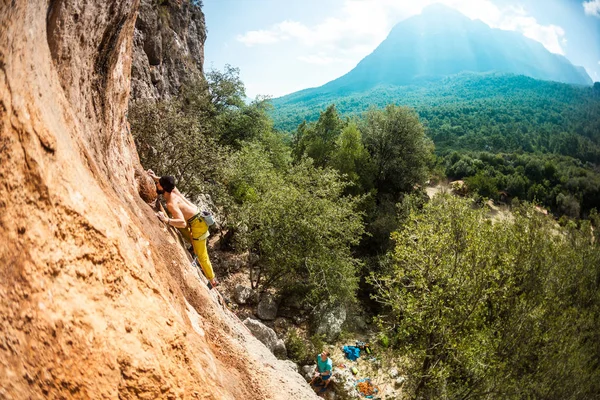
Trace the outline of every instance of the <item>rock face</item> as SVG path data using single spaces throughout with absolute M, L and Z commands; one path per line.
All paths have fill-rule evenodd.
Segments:
M 204 43 L 206 39 L 206 32 L 204 15 L 200 7 L 196 2 L 188 0 L 141 0 L 133 38 L 133 57 L 131 87 L 132 91 L 132 100 L 144 98 L 165 98 L 177 93 L 181 84 L 188 78 L 202 78 L 204 58 Z
M 351 399 L 360 398 L 360 395 L 356 388 L 356 378 L 352 374 L 348 368 L 344 369 L 335 368 L 333 372 L 333 377 L 335 384 L 334 388 L 336 393 L 340 398 L 345 399 Z
M 146 203 L 150 204 L 154 204 L 157 198 L 157 193 L 155 183 L 152 179 L 143 169 L 139 168 L 135 170 L 135 180 L 137 187 L 137 191 L 139 195 Z
M 318 334 L 325 335 L 325 340 L 329 342 L 335 341 L 341 332 L 342 327 L 346 319 L 346 308 L 340 305 L 336 306 L 327 306 L 324 305 L 317 307 L 312 317 L 313 333 Z
M 287 354 L 286 348 L 283 340 L 278 338 L 275 331 L 258 321 L 250 318 L 246 318 L 243 322 L 257 339 L 273 352 L 273 354 L 280 358 L 284 358 Z
M 239 304 L 246 304 L 252 294 L 252 290 L 250 288 L 237 284 L 234 290 L 234 297 L 235 301 Z
M 314 365 L 306 365 L 301 368 L 302 375 L 303 375 L 306 380 L 310 381 L 312 378 L 314 374 L 316 368 L 316 364 L 312 364 Z
M 273 296 L 267 294 L 262 296 L 260 301 L 258 305 L 257 314 L 260 319 L 268 321 L 276 319 L 278 309 L 278 305 L 276 301 Z
M 0 399 L 80 398 L 114 398 L 308 399 L 316 398 L 299 375 L 288 370 L 227 311 L 222 308 L 190 266 L 185 250 L 178 246 L 175 235 L 156 219 L 153 211 L 140 196 L 134 172 L 141 169 L 127 126 L 126 113 L 129 98 L 134 29 L 139 0 L 33 0 L 0 2 L 0 222 Z
M 280 363 L 283 367 L 293 372 L 297 373 L 299 372 L 298 365 L 292 361 L 290 360 L 281 360 Z

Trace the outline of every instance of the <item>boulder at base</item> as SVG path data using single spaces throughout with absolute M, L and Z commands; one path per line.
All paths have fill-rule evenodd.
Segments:
M 342 326 L 346 319 L 346 308 L 341 305 L 334 306 L 320 305 L 314 312 L 312 316 L 312 325 L 314 334 L 324 335 L 326 341 L 331 342 L 335 341 L 341 332 Z
M 300 372 L 299 371 L 298 365 L 294 362 L 290 360 L 282 360 L 278 362 L 280 364 L 282 369 L 286 369 L 291 372 L 296 373 Z
M 334 386 L 335 391 L 338 396 L 344 399 L 349 399 L 360 398 L 360 395 L 356 388 L 356 379 L 352 374 L 349 368 L 334 368 L 333 372 Z
M 316 364 L 312 364 L 314 365 L 306 365 L 301 368 L 301 373 L 309 382 L 312 378 L 316 368 Z
M 266 294 L 261 299 L 258 305 L 257 315 L 260 319 L 269 321 L 276 319 L 278 309 L 278 305 L 272 295 Z
M 234 290 L 234 298 L 237 304 L 246 304 L 252 294 L 252 290 L 250 288 L 237 284 Z
M 287 354 L 287 351 L 283 340 L 279 339 L 276 334 L 275 331 L 265 325 L 259 321 L 250 318 L 246 318 L 243 322 L 257 339 L 263 343 L 277 358 L 285 358 Z

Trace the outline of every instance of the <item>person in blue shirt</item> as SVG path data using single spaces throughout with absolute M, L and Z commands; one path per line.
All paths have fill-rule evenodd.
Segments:
M 321 392 L 326 392 L 327 388 L 331 381 L 330 377 L 331 379 L 333 365 L 332 361 L 329 357 L 330 353 L 327 351 L 322 351 L 316 358 L 317 363 L 313 378 L 310 383 L 311 384 L 318 378 L 325 383 L 325 385 Z

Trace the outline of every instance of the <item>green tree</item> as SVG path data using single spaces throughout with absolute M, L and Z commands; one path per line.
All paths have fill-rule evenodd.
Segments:
M 491 199 L 496 199 L 498 196 L 498 189 L 496 185 L 496 179 L 488 173 L 484 172 L 478 172 L 475 176 L 466 178 L 465 181 L 467 185 L 468 190 L 473 193 L 476 193 L 483 197 Z
M 409 360 L 409 376 L 414 376 L 407 392 L 414 398 L 446 398 L 451 399 L 494 398 L 518 399 L 525 398 L 564 399 L 595 398 L 600 388 L 600 372 L 594 359 L 600 346 L 597 322 L 600 317 L 600 251 L 589 222 L 561 228 L 526 204 L 514 211 L 514 220 L 491 222 L 482 210 L 473 209 L 468 200 L 439 195 L 408 217 L 402 229 L 395 233 L 394 261 L 371 279 L 376 289 L 374 297 L 385 306 L 380 323 L 384 332 Z
M 343 129 L 337 140 L 336 148 L 332 156 L 331 166 L 336 169 L 341 173 L 347 176 L 347 178 L 353 185 L 353 194 L 363 193 L 369 188 L 370 182 L 368 181 L 369 173 L 369 154 L 363 145 L 361 135 L 357 125 L 352 122 Z
M 215 108 L 217 113 L 222 113 L 228 109 L 233 108 L 242 108 L 244 105 L 245 91 L 245 87 L 239 76 L 239 69 L 226 64 L 223 71 L 213 69 L 207 72 L 206 77 L 210 99 Z
M 340 118 L 334 103 L 324 111 L 322 111 L 316 123 L 307 125 L 302 123 L 297 131 L 295 142 L 295 147 L 294 154 L 296 154 L 298 159 L 304 156 L 311 157 L 314 161 L 315 166 L 322 167 L 329 165 L 331 159 L 336 147 L 336 141 L 342 130 L 345 124 Z
M 433 145 L 426 137 L 418 116 L 413 110 L 406 107 L 388 105 L 384 110 L 371 109 L 365 114 L 361 129 L 363 135 L 365 146 L 371 156 L 374 172 L 373 180 L 379 193 L 387 193 L 395 196 L 412 191 L 415 184 L 422 184 L 427 178 L 427 166 L 432 156 Z
M 206 74 L 206 80 L 196 80 L 185 83 L 180 90 L 179 98 L 183 107 L 183 111 L 186 115 L 196 117 L 204 134 L 217 138 L 220 144 L 239 149 L 244 141 L 250 141 L 259 137 L 263 133 L 272 130 L 272 122 L 268 115 L 271 105 L 268 97 L 258 97 L 247 105 L 245 102 L 246 96 L 244 84 L 239 77 L 239 69 L 226 65 L 223 71 L 211 70 Z
M 576 198 L 571 195 L 566 195 L 562 193 L 559 193 L 556 198 L 556 202 L 557 206 L 561 213 L 570 217 L 574 218 L 578 218 L 580 214 L 580 205 Z
M 259 257 L 258 265 L 252 271 L 251 279 L 254 286 L 263 289 L 274 287 L 285 292 L 301 293 L 304 299 L 314 304 L 322 300 L 335 301 L 353 301 L 358 279 L 357 274 L 360 262 L 352 256 L 351 248 L 358 243 L 363 232 L 361 217 L 357 210 L 359 199 L 342 196 L 346 185 L 335 170 L 315 168 L 309 160 L 305 160 L 285 171 L 278 171 L 269 159 L 266 149 L 258 143 L 245 145 L 236 156 L 228 173 L 229 188 L 237 203 L 234 211 L 238 246 L 256 253 Z
M 387 320 L 380 320 L 386 329 L 396 326 L 390 333 L 395 335 L 395 341 L 412 360 L 411 373 L 417 378 L 413 383 L 413 392 L 416 397 L 432 398 L 446 396 L 453 398 L 463 388 L 453 383 L 463 380 L 478 382 L 489 372 L 486 367 L 492 363 L 492 353 L 486 350 L 486 341 L 490 339 L 484 323 L 487 310 L 487 301 L 500 295 L 502 289 L 493 279 L 501 273 L 497 260 L 503 258 L 501 250 L 488 244 L 495 228 L 486 218 L 484 211 L 472 209 L 467 201 L 445 196 L 438 196 L 424 206 L 424 212 L 411 214 L 403 228 L 392 236 L 396 242 L 393 268 L 374 278 L 374 283 L 379 289 L 375 295 L 376 299 L 386 305 Z M 444 385 L 449 393 L 439 392 Z
M 296 129 L 293 133 L 291 138 L 292 154 L 294 160 L 299 161 L 304 156 L 306 149 L 306 140 L 303 140 L 303 136 L 304 137 L 308 128 L 308 125 L 306 121 L 303 121 Z
M 239 149 L 245 142 L 257 139 L 266 132 L 271 132 L 273 128 L 271 119 L 268 116 L 268 112 L 271 106 L 268 98 L 258 98 L 247 105 L 243 104 L 239 107 L 229 107 L 219 113 L 216 119 L 216 131 L 219 137 L 220 143 Z
M 128 119 L 131 125 L 131 129 L 142 165 L 146 168 L 150 168 L 161 174 L 175 176 L 179 189 L 194 198 L 206 190 L 205 181 L 209 179 L 218 180 L 225 162 L 227 155 L 226 149 L 219 145 L 216 138 L 206 134 L 201 122 L 196 116 L 185 112 L 185 108 L 178 99 L 155 102 L 151 100 L 145 101 L 139 101 L 130 107 Z

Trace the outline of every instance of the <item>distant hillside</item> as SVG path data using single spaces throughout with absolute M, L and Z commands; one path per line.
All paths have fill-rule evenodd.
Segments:
M 552 152 L 557 145 L 550 143 L 550 138 L 565 134 L 578 135 L 577 144 L 573 144 L 558 152 L 588 161 L 600 162 L 600 85 L 591 87 L 536 80 L 528 77 L 494 73 L 486 74 L 465 73 L 441 79 L 420 80 L 405 86 L 383 85 L 358 93 L 340 95 L 330 92 L 316 93 L 312 96 L 303 96 L 303 91 L 273 101 L 275 107 L 272 113 L 276 128 L 292 132 L 303 120 L 314 121 L 329 104 L 335 104 L 340 114 L 348 116 L 358 115 L 372 106 L 382 107 L 390 103 L 410 106 L 416 109 L 427 128 L 428 133 L 434 140 L 438 149 L 446 147 L 490 151 L 535 151 Z
M 432 85 L 447 77 L 466 72 L 481 73 L 497 73 L 523 75 L 542 80 L 589 86 L 593 83 L 583 68 L 574 66 L 563 56 L 551 53 L 541 44 L 516 32 L 493 29 L 478 20 L 472 20 L 452 9 L 439 4 L 425 8 L 421 14 L 403 21 L 394 27 L 388 36 L 370 55 L 366 57 L 352 70 L 343 76 L 320 87 L 303 90 L 274 100 L 276 121 L 280 128 L 289 128 L 290 106 L 300 111 L 311 108 L 318 104 L 347 102 L 346 111 L 353 112 L 359 111 L 357 101 L 362 102 L 366 99 L 393 101 L 409 104 L 421 101 L 420 96 L 424 93 L 431 94 Z M 309 119 L 315 115 L 305 114 L 300 117 L 306 115 Z
M 591 85 L 592 81 L 583 68 L 574 66 L 563 56 L 551 53 L 541 44 L 516 32 L 491 28 L 479 20 L 472 20 L 450 8 L 437 4 L 426 8 L 420 15 L 408 19 L 396 25 L 385 40 L 377 47 L 373 53 L 366 57 L 349 73 L 321 87 L 321 91 L 359 91 L 381 84 L 390 84 L 401 85 L 409 83 L 416 77 L 428 77 L 445 76 L 465 71 L 480 72 L 494 71 L 526 75 L 539 79 L 578 84 Z
M 421 14 L 407 19 L 396 25 L 385 40 L 369 55 L 359 62 L 355 68 L 343 76 L 320 87 L 298 92 L 303 97 L 310 97 L 319 93 L 332 92 L 340 94 L 363 91 L 382 84 L 403 85 L 409 84 L 416 78 L 443 77 L 466 71 L 475 72 L 502 72 L 528 76 L 538 79 L 585 85 L 591 85 L 592 81 L 583 67 L 574 66 L 563 56 L 549 52 L 543 45 L 516 32 L 491 28 L 479 20 L 472 20 L 455 10 L 442 5 L 437 4 L 425 8 Z

